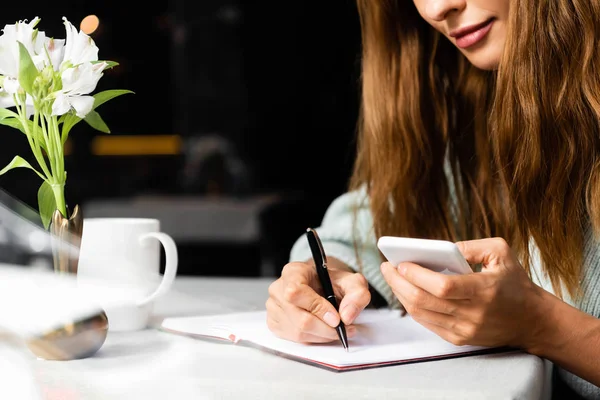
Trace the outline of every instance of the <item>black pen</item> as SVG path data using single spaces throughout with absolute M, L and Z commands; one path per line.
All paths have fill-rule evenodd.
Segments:
M 324 292 L 324 297 L 335 307 L 336 311 L 340 311 L 338 305 L 333 289 L 327 267 L 327 259 L 321 242 L 315 230 L 308 227 L 306 234 L 315 265 L 318 277 Z M 340 317 L 340 322 L 336 329 L 339 337 L 347 353 L 348 351 L 348 341 L 344 324 Z

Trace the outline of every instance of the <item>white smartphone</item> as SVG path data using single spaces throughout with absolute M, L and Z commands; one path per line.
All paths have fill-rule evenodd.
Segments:
M 379 238 L 377 245 L 380 250 L 389 262 L 396 266 L 402 262 L 412 262 L 434 271 L 449 274 L 464 274 L 473 272 L 471 268 L 459 250 L 455 243 L 449 241 L 388 236 L 384 236 Z

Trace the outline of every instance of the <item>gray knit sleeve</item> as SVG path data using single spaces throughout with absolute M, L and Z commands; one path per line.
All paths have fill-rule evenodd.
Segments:
M 377 240 L 374 233 L 372 216 L 369 208 L 368 197 L 365 190 L 358 190 L 343 194 L 332 202 L 326 211 L 320 226 L 315 228 L 320 237 L 327 256 L 336 258 L 348 265 L 352 269 L 363 274 L 369 283 L 387 302 L 392 308 L 397 308 L 399 304 L 393 293 L 381 274 L 380 267 L 383 260 L 376 245 Z M 296 240 L 291 250 L 290 261 L 305 261 L 312 258 L 306 238 L 302 236 Z M 354 228 L 357 232 L 357 238 L 358 258 L 354 245 Z M 353 213 L 357 208 L 356 220 Z
M 590 224 L 586 229 L 584 241 L 583 268 L 583 277 L 581 281 L 582 297 L 576 301 L 567 296 L 565 300 L 570 304 L 591 315 L 597 318 L 600 318 L 600 239 L 595 233 L 592 226 Z M 554 366 L 557 368 L 556 378 L 561 380 L 583 399 L 600 399 L 600 387 L 593 384 L 558 366 Z M 563 285 L 563 294 L 567 290 Z

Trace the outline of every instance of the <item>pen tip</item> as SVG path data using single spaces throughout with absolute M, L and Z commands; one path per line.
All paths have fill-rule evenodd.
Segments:
M 342 340 L 342 344 L 346 352 L 349 352 L 349 347 L 347 339 L 344 337 Z

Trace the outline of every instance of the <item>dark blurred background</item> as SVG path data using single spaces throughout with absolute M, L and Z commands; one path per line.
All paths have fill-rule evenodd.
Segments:
M 111 100 L 97 110 L 112 131 L 109 135 L 98 132 L 82 122 L 74 128 L 68 141 L 66 198 L 71 207 L 78 203 L 86 216 L 143 216 L 160 218 L 162 229 L 174 237 L 180 250 L 179 275 L 277 276 L 287 260 L 292 243 L 310 226 L 318 226 L 328 204 L 345 190 L 353 160 L 358 101 L 360 34 L 358 18 L 353 0 L 302 2 L 211 0 L 202 1 L 180 0 L 145 3 L 142 8 L 116 1 L 62 1 L 58 3 L 36 1 L 6 4 L 0 25 L 40 16 L 39 28 L 49 36 L 64 38 L 63 15 L 79 29 L 84 16 L 96 15 L 100 22 L 97 30 L 89 34 L 99 47 L 99 59 L 116 61 L 121 65 L 106 72 L 95 92 L 106 89 L 130 89 L 136 93 Z M 0 187 L 35 208 L 40 180 L 28 169 L 16 169 L 0 177 Z M 6 165 L 16 154 L 31 160 L 28 142 L 17 130 L 1 126 L 0 164 Z

